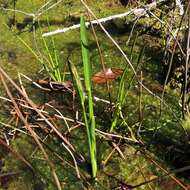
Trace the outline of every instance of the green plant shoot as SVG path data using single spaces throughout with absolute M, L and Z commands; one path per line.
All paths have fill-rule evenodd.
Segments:
M 90 149 L 90 153 L 92 169 L 92 176 L 95 177 L 96 177 L 97 170 L 96 151 L 96 146 L 95 127 L 95 120 L 93 108 L 93 104 L 91 88 L 91 67 L 90 63 L 89 50 L 87 34 L 84 17 L 82 16 L 81 15 L 80 22 L 80 34 L 82 53 L 82 57 L 84 72 L 85 86 L 86 92 L 87 90 L 88 100 L 89 118 L 89 132 L 87 130 L 87 134 L 89 133 L 90 135 L 90 143 L 89 147 Z

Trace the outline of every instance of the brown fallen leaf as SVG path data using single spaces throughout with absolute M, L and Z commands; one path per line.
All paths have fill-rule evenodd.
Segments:
M 107 82 L 110 82 L 116 79 L 120 76 L 122 75 L 123 71 L 122 69 L 112 68 L 106 68 L 106 69 L 101 71 L 97 73 L 92 76 L 92 81 L 97 84 L 103 84 Z

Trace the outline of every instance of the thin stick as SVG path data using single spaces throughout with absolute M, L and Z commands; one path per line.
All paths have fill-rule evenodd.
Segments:
M 117 48 L 125 59 L 128 64 L 130 67 L 135 76 L 137 76 L 137 74 L 133 66 L 133 65 L 125 53 L 118 44 L 111 36 L 109 33 L 101 23 L 102 22 L 99 22 L 96 16 L 86 3 L 82 0 L 81 1 L 82 3 L 92 16 L 94 17 L 101 28 L 111 41 Z M 142 86 L 146 91 L 155 97 L 160 100 L 160 97 L 158 96 L 149 89 L 137 79 L 137 80 Z
M 7 86 L 1 73 L 0 76 L 0 77 L 6 91 L 12 102 L 12 103 L 14 106 L 17 113 L 17 114 L 25 125 L 28 130 L 31 134 L 33 138 L 36 142 L 40 149 L 44 155 L 45 158 L 48 163 L 52 173 L 52 177 L 53 176 L 58 190 L 61 190 L 62 189 L 59 180 L 55 171 L 55 167 L 53 163 L 52 163 L 43 147 L 38 138 L 37 135 L 32 129 L 28 123 L 25 119 L 18 106 L 12 95 Z
M 18 91 L 25 99 L 29 104 L 38 114 L 54 131 L 73 151 L 74 149 L 74 147 L 69 143 L 67 139 L 66 140 L 58 130 L 57 128 L 53 126 L 51 122 L 47 120 L 47 119 L 42 113 L 42 112 L 38 110 L 36 105 L 26 96 L 25 95 L 22 91 L 16 84 L 6 73 L 0 65 L 0 73 L 2 73 L 7 79 Z
M 102 52 L 100 46 L 99 41 L 96 34 L 93 24 L 92 24 L 90 20 L 90 23 L 93 33 L 94 38 L 96 42 L 100 58 L 101 64 L 104 72 L 104 76 L 106 79 L 106 75 L 105 72 L 106 74 L 106 69 L 105 64 L 103 58 Z M 106 80 L 106 83 L 108 95 L 110 103 L 109 106 L 110 104 L 110 110 L 112 110 L 112 102 L 111 98 L 110 83 L 109 85 L 108 80 Z M 90 14 L 88 11 L 88 16 L 91 20 Z M 112 114 L 110 111 L 110 115 L 112 118 Z
M 9 147 L 0 137 L 0 144 L 7 148 L 12 154 L 16 156 L 16 158 L 20 160 L 27 166 L 32 170 L 30 171 L 33 171 L 34 173 L 35 169 L 33 167 L 23 156 L 11 149 L 11 147 Z
M 140 83 L 139 88 L 139 122 L 141 123 L 143 118 L 142 111 L 142 86 Z M 140 73 L 140 80 L 142 84 L 143 77 L 142 70 Z
M 144 179 L 144 181 L 147 181 L 146 177 L 142 170 L 143 169 L 140 164 L 139 162 L 137 165 L 137 167 L 138 167 L 141 174 Z M 147 183 L 148 188 L 151 190 L 153 190 L 153 189 L 150 184 L 151 183 Z
M 185 117 L 185 109 L 186 99 L 187 85 L 188 69 L 189 60 L 190 52 L 190 13 L 189 9 L 190 5 L 190 1 L 187 6 L 188 14 L 188 25 L 187 38 L 186 36 L 184 37 L 188 39 L 184 40 L 187 42 L 186 47 L 186 56 L 184 68 L 185 68 L 184 77 L 184 82 L 182 96 L 182 108 L 183 120 Z
M 120 143 L 116 144 L 113 142 L 111 143 L 112 145 L 117 151 L 123 160 L 125 160 L 125 156 L 124 155 L 120 149 L 118 145 L 120 145 L 118 144 Z
M 162 176 L 161 177 L 169 176 L 169 177 L 181 187 L 185 190 L 188 190 L 188 188 L 174 176 L 171 174 L 178 173 L 185 171 L 190 170 L 190 166 L 186 166 L 182 168 L 176 169 L 169 172 L 161 166 L 153 159 L 151 155 L 146 152 L 142 150 L 139 151 L 149 160 L 155 165 L 162 170 L 165 174 Z M 152 181 L 156 180 L 154 179 L 152 180 L 150 181 Z
M 0 179 L 6 177 L 14 176 L 21 173 L 21 171 L 17 172 L 9 172 L 0 174 Z
M 29 13 L 24 11 L 18 10 L 14 8 L 12 9 L 4 8 L 0 8 L 2 10 L 9 11 L 13 11 L 11 12 L 17 13 L 15 12 L 23 14 L 27 16 L 33 17 L 33 20 L 36 20 L 37 19 L 43 14 L 49 10 L 53 8 L 63 1 L 64 0 L 60 0 L 58 1 L 52 5 L 51 5 L 45 9 L 43 8 L 46 7 L 50 2 L 50 1 L 46 3 L 42 6 L 34 13 Z
M 136 8 L 124 13 L 114 15 L 98 19 L 91 21 L 92 24 L 95 24 L 104 23 L 111 20 L 128 16 L 132 14 L 134 14 L 138 17 L 140 12 L 141 17 L 142 16 L 145 15 L 147 10 L 150 10 L 154 8 L 159 4 L 166 1 L 167 0 L 158 0 L 158 1 L 151 3 L 147 5 L 143 8 Z M 56 30 L 51 32 L 45 33 L 41 36 L 45 37 L 55 35 L 61 33 L 65 33 L 65 32 L 79 28 L 80 28 L 80 24 L 77 24 L 75 25 L 61 29 Z M 87 22 L 85 24 L 87 28 L 90 24 L 90 22 Z M 80 1 L 83 3 L 84 3 L 84 1 Z
M 108 162 L 112 156 L 116 149 L 115 147 L 114 147 L 111 152 L 110 152 L 106 158 L 106 159 L 103 160 L 102 163 L 104 166 L 107 165 Z
M 70 128 L 68 122 L 67 121 L 60 111 L 53 106 L 48 103 L 45 104 L 57 112 L 61 117 L 61 119 L 62 117 L 64 121 L 68 130 L 68 132 L 70 132 Z
M 70 154 L 73 160 L 75 166 L 77 177 L 80 178 L 80 173 L 78 167 L 77 162 L 73 154 L 69 148 L 63 143 L 61 144 L 63 145 L 66 150 L 67 148 L 67 150 Z

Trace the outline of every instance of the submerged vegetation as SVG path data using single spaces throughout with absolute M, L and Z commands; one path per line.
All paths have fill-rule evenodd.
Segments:
M 0 0 L 0 32 L 4 37 L 0 39 L 0 68 L 1 92 L 0 101 L 1 105 L 0 132 L 0 189 L 4 190 L 21 189 L 25 190 L 84 189 L 159 189 L 176 190 L 180 189 L 189 190 L 190 153 L 189 148 L 189 104 L 190 100 L 189 91 L 190 19 L 190 3 L 186 1 L 167 1 L 163 0 L 153 1 L 144 0 L 130 1 L 113 0 L 109 1 L 75 1 L 71 0 L 61 1 L 11 1 Z

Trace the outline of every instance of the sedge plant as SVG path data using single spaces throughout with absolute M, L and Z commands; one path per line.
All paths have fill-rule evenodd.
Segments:
M 89 48 L 87 34 L 84 17 L 82 16 L 81 15 L 80 22 L 80 35 L 82 54 L 82 59 L 83 63 L 84 75 L 85 91 L 84 89 L 82 84 L 78 73 L 76 68 L 73 63 L 69 60 L 69 67 L 73 76 L 75 80 L 76 85 L 80 98 L 81 105 L 82 107 L 83 113 L 86 129 L 88 141 L 90 155 L 92 171 L 92 177 L 95 178 L 97 173 L 97 169 L 96 148 L 96 143 L 95 126 L 96 126 L 94 113 L 93 108 L 93 103 L 92 92 L 91 87 L 92 89 L 91 82 L 91 67 L 90 62 L 89 51 L 88 46 Z M 87 93 L 87 102 L 86 104 L 85 97 L 85 92 Z M 88 110 L 86 110 L 86 107 L 88 107 Z
M 134 75 L 130 81 L 127 80 L 128 68 L 129 67 L 126 67 L 121 78 L 117 94 L 116 104 L 113 116 L 113 119 L 111 125 L 110 132 L 112 132 L 118 124 L 127 126 L 128 129 L 131 135 L 132 139 L 136 141 L 136 139 L 132 129 L 127 123 L 127 122 L 124 116 L 122 111 L 123 107 L 125 104 L 128 93 L 133 81 L 135 76 Z M 144 51 L 144 47 L 143 47 L 140 52 L 138 57 L 137 64 L 137 70 L 142 58 Z M 132 56 L 133 49 L 131 52 L 131 58 Z M 127 86 L 126 88 L 126 83 L 128 83 Z M 134 47 L 134 44 L 133 45 Z
M 59 62 L 59 58 L 56 46 L 54 37 L 50 37 L 50 39 L 45 39 L 43 36 L 42 38 L 43 52 L 40 52 L 38 49 L 37 51 L 27 44 L 27 42 L 22 39 L 22 38 L 18 36 L 18 38 L 26 47 L 34 56 L 41 65 L 43 65 L 44 68 L 46 72 L 52 80 L 56 81 L 61 83 L 64 82 L 65 74 L 64 70 L 60 61 Z M 47 19 L 48 27 L 50 27 L 49 24 L 49 20 L 47 16 Z M 42 34 L 41 27 L 40 29 L 40 33 Z M 50 31 L 50 28 L 49 29 Z
M 65 74 L 65 72 L 61 70 L 62 66 L 62 65 L 59 59 L 58 52 L 56 47 L 55 40 L 53 36 L 51 36 L 50 39 L 50 41 L 45 41 L 47 40 L 43 37 L 42 36 L 43 45 L 44 45 L 47 58 L 47 64 L 44 65 L 46 71 L 48 72 L 50 76 L 53 80 L 62 83 L 60 82 L 64 82 Z M 48 14 L 46 17 L 49 31 L 50 31 L 50 27 Z M 42 34 L 41 28 L 40 27 L 41 36 Z
M 132 79 L 131 81 L 127 89 L 126 89 L 125 85 L 127 80 L 127 74 L 128 70 L 127 65 L 122 75 L 119 86 L 117 93 L 116 105 L 115 108 L 113 116 L 113 119 L 111 125 L 110 132 L 112 132 L 118 124 L 120 118 L 123 118 L 122 109 L 123 106 L 128 93 L 127 93 L 131 85 Z M 137 40 L 138 35 L 138 33 L 133 41 L 133 42 L 130 53 L 130 59 L 132 60 L 133 51 Z

